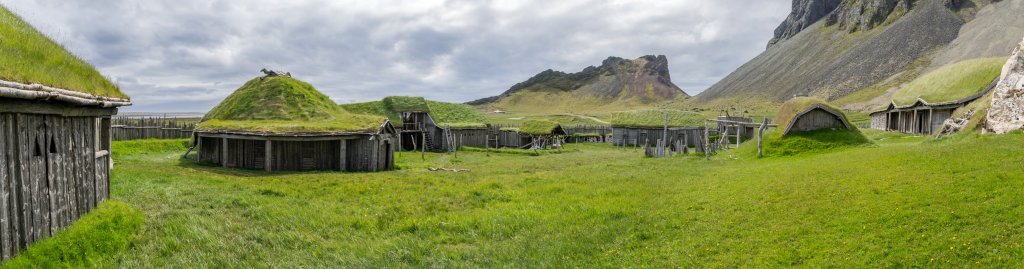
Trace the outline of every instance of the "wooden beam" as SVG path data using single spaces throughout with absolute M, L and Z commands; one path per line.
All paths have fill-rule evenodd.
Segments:
M 273 151 L 272 149 L 273 141 L 269 140 L 265 140 L 265 154 L 264 165 L 265 171 L 269 172 L 273 171 Z
M 347 140 L 339 140 L 339 171 L 346 171 L 347 169 Z
M 228 161 L 227 163 L 228 154 L 228 138 L 221 138 L 221 149 L 222 147 L 221 154 L 221 160 L 222 167 L 228 167 Z

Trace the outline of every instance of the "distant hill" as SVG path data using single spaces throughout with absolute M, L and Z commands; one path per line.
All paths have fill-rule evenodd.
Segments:
M 797 95 L 807 95 L 826 99 L 855 110 L 870 110 L 887 101 L 906 84 L 922 75 L 945 66 L 973 59 L 995 57 L 1006 57 L 1024 33 L 1024 1 L 955 0 L 794 0 L 792 14 L 775 30 L 775 36 L 769 43 L 767 50 L 694 98 L 688 103 L 709 107 L 734 104 L 771 102 L 778 103 Z
M 632 60 L 614 57 L 604 60 L 601 66 L 590 66 L 578 73 L 567 73 L 551 70 L 544 71 L 525 81 L 515 85 L 500 95 L 469 102 L 468 104 L 487 109 L 497 109 L 518 112 L 573 112 L 621 110 L 648 106 L 679 98 L 690 97 L 670 80 L 667 57 L 663 56 L 645 56 Z

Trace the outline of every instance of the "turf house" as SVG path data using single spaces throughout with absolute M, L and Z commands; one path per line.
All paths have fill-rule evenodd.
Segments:
M 552 148 L 556 149 L 560 148 L 563 141 L 567 134 L 565 130 L 557 122 L 542 120 L 526 120 L 518 127 L 502 128 L 498 135 L 497 147 L 513 148 L 520 149 L 531 149 L 542 150 Z
M 931 134 L 939 131 L 946 120 L 952 118 L 956 110 L 984 97 L 996 86 L 1004 58 L 994 58 L 990 59 L 978 59 L 961 62 L 929 73 L 913 81 L 907 86 L 900 90 L 885 109 L 871 113 L 871 129 L 917 134 Z
M 776 121 L 782 130 L 782 137 L 796 133 L 824 129 L 842 129 L 853 130 L 854 128 L 849 122 L 842 110 L 831 105 L 819 99 L 810 97 L 797 97 L 784 103 L 777 115 Z
M 386 116 L 397 125 L 401 138 L 400 144 L 403 150 L 447 151 L 459 146 L 482 147 L 487 146 L 489 135 L 493 135 L 488 128 L 487 119 L 478 111 L 469 105 L 442 102 L 427 100 L 421 97 L 392 96 L 376 101 L 340 105 L 346 110 L 358 113 Z
M 0 198 L 0 255 L 4 260 L 14 256 L 31 244 L 63 230 L 110 196 L 109 177 L 112 166 L 110 126 L 111 116 L 117 114 L 117 107 L 131 105 L 129 98 L 91 66 L 46 37 L 0 5 L 0 48 L 5 55 L 0 61 Z
M 666 145 L 674 147 L 678 143 L 682 147 L 693 147 L 703 152 L 704 134 L 704 120 L 702 116 L 693 112 L 673 110 L 645 110 L 641 111 L 618 112 L 613 114 L 611 121 L 613 135 L 612 140 L 613 145 L 627 147 L 634 147 L 657 146 L 657 141 L 667 137 Z
M 311 170 L 350 171 L 378 171 L 389 170 L 394 167 L 394 151 L 398 144 L 396 131 L 387 118 L 378 116 L 355 114 L 344 110 L 309 84 L 287 76 L 269 75 L 252 79 L 206 114 L 196 129 L 194 141 L 198 160 L 233 168 L 258 169 L 269 171 L 307 171 Z

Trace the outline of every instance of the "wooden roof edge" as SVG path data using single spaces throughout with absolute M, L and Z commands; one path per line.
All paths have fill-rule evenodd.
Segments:
M 838 118 L 844 125 L 848 129 L 853 130 L 852 126 L 841 112 L 835 110 L 828 106 L 824 104 L 819 103 L 808 107 L 795 115 L 792 120 L 790 120 L 783 132 L 783 136 L 789 134 L 792 128 L 797 121 L 796 119 L 816 109 L 821 109 L 828 113 L 832 114 Z
M 107 108 L 133 105 L 129 99 L 125 99 L 101 96 L 37 84 L 29 84 L 0 80 L 0 97 L 33 100 L 54 100 L 78 105 L 89 106 L 97 106 Z

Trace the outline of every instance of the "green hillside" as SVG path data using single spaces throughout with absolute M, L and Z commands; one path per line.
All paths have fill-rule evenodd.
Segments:
M 345 104 L 339 105 L 344 109 L 355 113 L 359 113 L 384 116 L 388 117 L 394 124 L 402 124 L 402 122 L 399 112 L 427 112 L 439 127 L 448 126 L 454 128 L 479 128 L 486 127 L 488 122 L 487 118 L 474 108 L 468 105 L 427 100 L 421 97 L 392 96 L 383 98 L 381 101 L 376 101 L 360 103 Z
M 90 65 L 44 35 L 2 5 L 0 5 L 0 56 L 0 79 L 30 84 L 34 83 L 107 97 L 127 98 L 116 85 L 111 82 Z
M 1007 57 L 998 57 L 969 60 L 949 65 L 921 76 L 902 88 L 892 99 L 899 105 L 908 105 L 914 103 L 919 98 L 931 103 L 949 102 L 959 100 L 981 92 L 1000 76 L 1002 68 L 1006 61 Z

